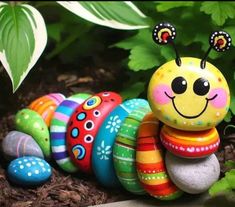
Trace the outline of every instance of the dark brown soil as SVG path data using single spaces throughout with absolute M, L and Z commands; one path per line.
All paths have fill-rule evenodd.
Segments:
M 106 66 L 98 67 L 88 66 L 78 70 L 72 68 L 65 70 L 67 66 L 54 64 L 45 68 L 37 66 L 35 67 L 37 70 L 32 71 L 18 91 L 13 95 L 11 91 L 10 81 L 5 72 L 1 68 L 0 77 L 0 145 L 2 139 L 10 130 L 14 129 L 14 116 L 18 110 L 25 107 L 36 98 L 52 92 L 58 92 L 62 93 L 66 96 L 79 92 L 88 92 L 92 93 L 99 92 L 103 90 L 107 90 L 120 91 L 122 84 L 125 80 L 124 72 L 116 65 L 112 63 L 107 63 Z M 61 171 L 56 164 L 52 161 L 53 173 L 51 180 L 42 186 L 32 189 L 29 188 L 25 189 L 14 185 L 8 182 L 6 175 L 7 162 L 0 155 L 0 207 L 22 207 L 53 206 L 57 207 L 62 206 L 86 206 L 136 198 L 122 189 L 107 189 L 102 187 L 96 180 L 94 176 L 88 176 L 83 174 L 69 175 Z M 224 163 L 227 160 L 235 160 L 235 150 L 234 146 L 235 138 L 231 134 L 235 133 L 234 131 L 230 131 L 230 138 L 222 138 L 222 143 L 219 151 L 217 155 L 221 164 L 221 171 L 223 174 L 226 170 Z M 220 133 L 225 126 L 224 123 L 219 126 Z M 44 63 L 39 64 L 44 66 Z

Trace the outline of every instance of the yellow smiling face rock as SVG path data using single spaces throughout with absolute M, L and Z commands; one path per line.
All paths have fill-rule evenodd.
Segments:
M 189 131 L 196 131 L 205 130 L 213 127 L 223 120 L 229 108 L 230 102 L 230 97 L 229 88 L 225 78 L 217 68 L 208 62 L 206 62 L 205 68 L 201 69 L 200 65 L 201 59 L 189 57 L 181 58 L 182 63 L 179 67 L 174 60 L 166 63 L 156 70 L 150 81 L 148 91 L 148 97 L 149 103 L 153 111 L 159 120 L 168 125 L 174 128 Z

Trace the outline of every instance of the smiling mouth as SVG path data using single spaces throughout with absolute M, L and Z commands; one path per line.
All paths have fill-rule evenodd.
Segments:
M 212 98 L 204 98 L 206 99 L 206 103 L 203 109 L 199 114 L 192 116 L 188 116 L 181 113 L 177 108 L 175 104 L 175 101 L 174 100 L 176 96 L 170 97 L 172 96 L 170 96 L 165 92 L 164 92 L 166 96 L 172 100 L 172 103 L 174 108 L 178 114 L 185 118 L 189 119 L 193 119 L 198 117 L 204 113 L 204 112 L 207 108 L 209 101 L 214 100 L 218 95 L 219 94 L 215 94 Z

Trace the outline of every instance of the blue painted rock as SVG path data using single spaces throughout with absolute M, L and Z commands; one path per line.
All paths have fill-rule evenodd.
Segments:
M 51 139 L 51 145 L 52 153 L 53 157 L 59 166 L 64 170 L 71 173 L 75 172 L 78 170 L 77 166 L 73 163 L 69 156 L 67 149 L 66 142 L 66 137 L 67 125 L 69 121 L 70 117 L 78 106 L 83 103 L 86 99 L 90 97 L 90 94 L 80 93 L 72 96 L 62 101 L 55 111 L 55 112 L 51 121 L 50 131 Z
M 113 159 L 112 154 L 114 142 L 122 123 L 129 113 L 139 107 L 148 105 L 147 101 L 143 99 L 130 99 L 117 106 L 107 117 L 104 121 L 101 126 L 94 142 L 92 153 L 92 164 L 93 170 L 99 182 L 103 185 L 107 187 L 119 187 L 120 183 L 116 175 L 113 164 Z
M 41 116 L 36 112 L 32 110 L 28 109 L 21 109 L 16 115 L 15 120 L 15 124 L 16 130 L 23 132 L 32 136 L 42 150 L 45 157 L 49 159 L 51 155 L 50 140 L 50 136 L 48 128 Z
M 45 160 L 32 156 L 26 156 L 24 157 L 18 158 L 12 161 L 9 165 L 7 171 L 8 177 L 10 181 L 21 186 L 33 186 L 42 184 L 46 182 L 50 177 L 52 173 L 51 167 L 50 166 Z
M 7 134 L 7 135 L 3 140 L 2 145 L 2 149 L 5 159 L 10 160 L 17 159 L 15 158 L 26 156 L 35 156 L 44 159 L 44 156 L 42 151 L 38 144 L 35 141 L 30 135 L 17 131 L 12 131 Z

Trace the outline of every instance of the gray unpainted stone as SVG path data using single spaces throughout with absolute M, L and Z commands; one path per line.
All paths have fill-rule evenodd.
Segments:
M 175 184 L 175 185 L 183 191 L 192 194 L 197 194 L 202 193 L 208 190 L 212 185 L 212 184 L 218 180 L 220 173 L 220 166 L 217 157 L 213 154 L 205 158 L 195 159 L 190 159 L 178 157 L 167 151 L 165 160 L 167 171 L 171 179 Z
M 21 132 L 17 131 L 12 131 L 7 134 L 7 136 L 3 139 L 2 146 L 2 151 L 5 159 L 10 161 L 16 158 L 24 156 L 35 156 L 44 159 L 44 157 L 43 153 L 41 149 L 34 139 L 31 136 Z

